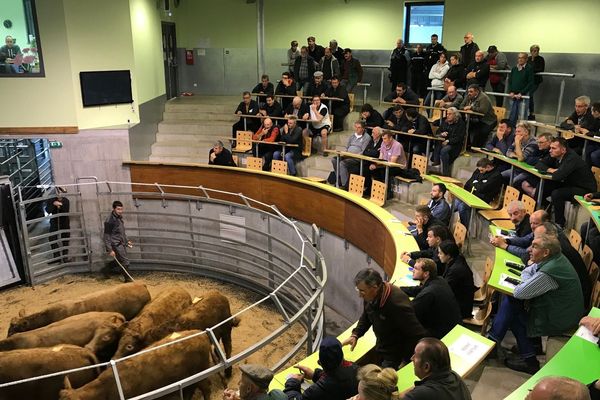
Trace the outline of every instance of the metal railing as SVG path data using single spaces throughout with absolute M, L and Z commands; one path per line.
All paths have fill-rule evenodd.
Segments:
M 565 84 L 565 78 L 575 78 L 575 74 L 571 73 L 545 72 L 540 72 L 535 74 L 541 76 L 558 78 L 562 78 L 560 85 L 557 109 L 555 117 L 555 123 L 558 123 L 562 106 L 562 101 L 564 96 Z M 382 103 L 384 96 L 384 89 L 385 75 L 390 65 L 379 65 L 375 64 L 371 65 L 367 64 L 362 66 L 363 68 L 374 69 L 380 69 L 380 85 L 379 104 Z M 490 73 L 510 74 L 511 70 L 494 70 Z M 508 93 L 508 84 L 505 84 L 505 93 Z M 489 94 L 493 92 L 485 92 Z
M 218 279 L 250 290 L 262 296 L 260 300 L 236 313 L 230 318 L 200 333 L 207 334 L 219 358 L 215 365 L 204 371 L 139 396 L 133 399 L 153 399 L 178 390 L 182 397 L 182 388 L 193 384 L 244 359 L 268 345 L 292 327 L 296 330 L 301 326 L 305 334 L 270 368 L 278 370 L 305 346 L 308 355 L 317 351 L 324 329 L 324 289 L 327 279 L 326 265 L 316 243 L 293 222 L 274 207 L 241 194 L 200 187 L 116 182 L 99 182 L 93 177 L 78 178 L 78 184 L 60 185 L 69 188 L 72 212 L 67 215 L 74 218 L 70 232 L 77 245 L 69 244 L 68 248 L 82 250 L 71 255 L 73 260 L 50 267 L 47 261 L 52 261 L 50 243 L 44 241 L 57 232 L 45 232 L 45 224 L 56 215 L 28 220 L 24 208 L 27 203 L 38 201 L 45 202 L 52 198 L 52 191 L 37 199 L 21 200 L 19 206 L 25 253 L 24 260 L 29 283 L 34 284 L 64 273 L 91 271 L 96 262 L 103 262 L 105 252 L 102 243 L 93 244 L 92 232 L 101 232 L 101 225 L 90 229 L 106 216 L 113 200 L 117 198 L 127 204 L 126 217 L 128 236 L 137 245 L 129 251 L 130 271 L 157 271 L 180 272 Z M 264 337 L 257 337 L 253 345 L 227 357 L 213 333 L 214 329 L 236 317 L 242 317 L 252 308 L 272 305 L 281 318 L 279 324 Z M 111 367 L 120 398 L 125 399 L 119 375 L 119 367 L 122 362 L 194 337 L 189 336 L 117 360 L 2 384 L 1 388 L 97 367 Z M 260 222 L 261 226 L 247 226 L 245 222 L 228 221 L 221 216 L 245 214 Z M 222 228 L 235 229 L 244 233 L 245 240 L 223 235 Z M 217 226 L 222 230 L 209 230 L 209 226 Z M 204 214 L 219 213 L 219 218 Z M 85 187 L 96 187 L 94 193 Z

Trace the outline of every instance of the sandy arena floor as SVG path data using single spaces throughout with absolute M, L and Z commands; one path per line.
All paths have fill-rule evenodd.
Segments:
M 108 280 L 100 280 L 97 276 L 83 275 L 68 275 L 48 283 L 37 285 L 35 290 L 24 286 L 13 288 L 0 293 L 0 336 L 5 337 L 11 318 L 17 315 L 22 308 L 29 313 L 42 308 L 51 303 L 67 299 L 72 299 L 109 286 L 121 284 L 122 280 L 117 276 Z M 137 280 L 146 284 L 153 298 L 164 289 L 175 284 L 187 289 L 192 297 L 201 296 L 204 292 L 214 289 L 219 290 L 228 297 L 233 314 L 259 300 L 257 295 L 240 288 L 208 279 L 168 273 L 138 273 L 134 275 Z M 233 354 L 239 353 L 282 324 L 282 320 L 275 308 L 267 306 L 255 307 L 243 314 L 240 326 L 233 330 Z M 305 332 L 300 325 L 289 330 L 274 342 L 248 358 L 246 362 L 260 364 L 268 366 L 272 365 L 288 352 Z M 220 379 L 212 379 L 213 399 L 222 399 L 222 385 Z M 234 366 L 234 374 L 228 385 L 230 387 L 237 387 L 240 373 Z M 301 353 L 294 357 L 296 361 L 306 356 Z M 203 397 L 197 393 L 194 400 Z

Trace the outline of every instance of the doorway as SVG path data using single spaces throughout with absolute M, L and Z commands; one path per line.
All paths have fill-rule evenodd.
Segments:
M 178 96 L 178 83 L 177 70 L 178 66 L 177 61 L 176 30 L 175 23 L 169 22 L 162 22 L 162 37 L 163 55 L 165 78 L 165 85 L 167 100 Z

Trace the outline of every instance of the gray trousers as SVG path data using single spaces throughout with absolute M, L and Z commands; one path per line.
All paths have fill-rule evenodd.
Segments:
M 349 177 L 350 173 L 354 173 L 354 171 L 360 167 L 360 161 L 357 159 L 348 158 L 340 160 L 339 171 L 336 171 L 339 176 L 339 180 L 340 186 L 344 187 L 348 185 Z M 333 169 L 336 170 L 337 166 L 337 156 L 332 159 Z
M 113 246 L 113 250 L 115 253 L 116 258 L 119 263 L 124 267 L 129 267 L 130 262 L 127 253 L 127 248 L 125 245 L 121 244 L 117 246 Z

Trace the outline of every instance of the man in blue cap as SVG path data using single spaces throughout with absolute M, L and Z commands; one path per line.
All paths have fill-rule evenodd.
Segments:
M 352 363 L 344 360 L 343 355 L 342 346 L 338 339 L 334 337 L 325 337 L 320 344 L 318 364 L 323 368 L 318 368 L 314 371 L 310 368 L 300 365 L 294 366 L 303 373 L 290 375 L 286 382 L 284 391 L 287 395 L 289 400 L 344 400 L 353 396 L 358 393 L 358 381 L 356 377 L 357 373 L 358 367 Z M 312 380 L 313 384 L 302 393 L 301 386 L 304 378 Z

